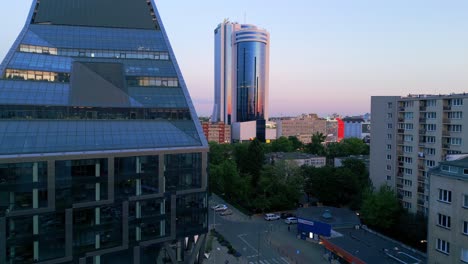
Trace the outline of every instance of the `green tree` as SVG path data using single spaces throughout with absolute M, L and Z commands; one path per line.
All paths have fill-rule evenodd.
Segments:
M 259 140 L 255 139 L 251 141 L 248 147 L 248 150 L 243 161 L 243 166 L 241 167 L 241 171 L 248 174 L 252 175 L 252 187 L 255 189 L 258 185 L 260 177 L 260 172 L 263 166 L 264 160 L 265 160 L 263 148 Z
M 213 142 L 209 142 L 209 149 L 210 147 L 209 156 L 209 163 L 218 165 L 222 163 L 225 159 L 230 159 L 232 155 L 232 145 L 230 144 L 219 144 L 216 142 L 211 141 Z
M 312 135 L 311 141 L 313 141 L 309 144 L 307 144 L 306 148 L 307 152 L 318 155 L 322 155 L 325 154 L 325 149 L 322 143 L 325 141 L 326 137 L 324 134 L 317 132 L 316 133 Z
M 271 148 L 272 152 L 290 152 L 294 150 L 292 143 L 288 138 L 282 136 L 282 137 L 279 138 L 271 143 Z
M 370 191 L 365 194 L 361 210 L 361 215 L 366 224 L 382 229 L 387 229 L 393 226 L 398 220 L 399 214 L 401 211 L 400 205 L 394 191 L 389 188 L 390 187 L 384 185 L 376 192 L 372 192 Z
M 292 144 L 293 150 L 297 150 L 302 148 L 303 146 L 302 142 L 300 141 L 299 140 L 296 136 L 289 136 L 288 139 L 291 143 Z

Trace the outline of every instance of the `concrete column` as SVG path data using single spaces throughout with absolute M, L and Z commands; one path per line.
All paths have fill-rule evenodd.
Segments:
M 112 157 L 108 159 L 108 200 L 114 201 L 114 183 L 115 173 L 114 162 L 115 158 Z
M 100 194 L 101 196 L 100 184 L 98 181 L 95 185 L 95 199 L 96 201 L 100 201 L 101 199 Z M 98 180 L 99 180 L 100 176 L 100 163 L 96 163 L 95 166 L 95 175 Z
M 137 219 L 141 219 L 141 206 L 140 201 L 137 201 L 135 207 L 136 205 L 136 217 Z M 137 226 L 135 231 L 136 233 L 136 239 L 137 241 L 141 241 L 141 227 L 139 226 Z
M 0 263 L 6 263 L 6 218 L 0 218 Z
M 164 174 L 165 176 L 165 170 L 164 155 L 160 154 L 158 158 L 159 162 L 159 193 L 164 193 L 165 191 L 165 179 Z
M 140 264 L 140 248 L 141 247 L 137 246 L 133 248 L 133 254 L 134 258 L 133 260 L 133 264 Z
M 55 178 L 56 177 L 55 172 L 55 162 L 53 161 L 48 161 L 47 168 L 47 179 L 48 199 L 48 207 L 51 208 L 55 208 L 55 187 L 56 183 Z

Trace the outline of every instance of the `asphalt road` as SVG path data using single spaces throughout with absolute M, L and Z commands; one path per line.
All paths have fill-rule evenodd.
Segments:
M 228 204 L 227 204 L 234 214 L 227 216 L 221 216 L 210 209 L 209 220 L 210 226 L 214 228 L 220 233 L 231 243 L 234 248 L 242 254 L 239 263 L 256 264 L 274 264 L 319 263 L 327 263 L 321 256 L 323 252 L 322 246 L 299 240 L 295 238 L 296 226 L 292 224 L 289 231 L 283 219 L 272 221 L 266 221 L 260 216 L 250 218 L 244 215 Z M 213 195 L 210 201 L 210 207 L 220 203 L 226 203 L 218 197 Z

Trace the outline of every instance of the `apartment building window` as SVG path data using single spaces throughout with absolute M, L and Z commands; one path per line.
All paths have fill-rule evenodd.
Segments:
M 436 119 L 436 112 L 427 112 L 426 114 L 425 112 L 425 117 L 428 119 Z
M 435 131 L 436 129 L 436 124 L 427 124 L 426 126 L 425 124 L 425 129 L 428 131 Z
M 452 199 L 452 192 L 448 190 L 442 189 L 438 189 L 439 192 L 438 201 L 449 203 L 451 203 Z
M 414 105 L 414 101 L 408 101 L 404 102 L 404 107 L 413 107 Z
M 391 145 L 389 144 L 387 144 L 387 150 L 391 150 Z
M 451 217 L 443 214 L 438 213 L 438 218 L 437 225 L 445 228 L 450 229 L 451 227 Z
M 448 125 L 448 131 L 451 132 L 462 132 L 462 125 Z
M 436 248 L 437 250 L 442 252 L 446 254 L 449 254 L 450 252 L 450 243 L 446 241 L 441 239 L 437 239 L 436 244 Z
M 464 235 L 468 235 L 468 221 L 464 221 L 463 223 L 463 227 L 462 230 Z
M 387 105 L 387 106 L 390 110 L 393 106 L 393 103 L 392 102 L 388 102 Z
M 390 140 L 392 139 L 392 134 L 387 134 L 387 139 Z
M 403 149 L 404 152 L 407 153 L 412 153 L 413 151 L 413 147 L 411 146 L 404 146 Z
M 461 249 L 461 261 L 468 263 L 468 249 L 462 248 Z
M 404 162 L 410 164 L 414 163 L 413 162 L 413 159 L 410 157 L 404 157 Z
M 392 113 L 387 113 L 387 119 L 392 119 L 393 115 Z
M 392 177 L 389 175 L 386 176 L 387 181 L 390 181 Z
M 448 118 L 451 119 L 461 119 L 463 117 L 463 113 L 461 112 L 448 112 Z
M 461 145 L 462 143 L 462 139 L 460 138 L 448 138 L 447 141 L 448 144 L 453 145 Z
M 435 100 L 427 100 L 426 102 L 426 106 L 429 107 L 435 107 L 437 103 L 437 101 Z
M 464 194 L 463 197 L 463 206 L 464 208 L 468 208 L 468 194 Z
M 388 154 L 387 156 L 387 160 L 391 160 L 392 158 L 392 156 Z
M 405 112 L 404 115 L 404 119 L 413 119 L 414 115 L 413 112 Z
M 426 154 L 430 156 L 436 155 L 435 154 L 435 149 L 433 148 L 426 148 L 425 151 Z
M 412 169 L 406 168 L 404 168 L 404 173 L 407 175 L 412 175 L 412 171 L 413 173 Z
M 405 197 L 407 197 L 411 198 L 412 196 L 412 192 L 411 191 L 403 190 L 402 193 Z
M 448 102 L 449 105 L 454 106 L 462 106 L 463 104 L 463 99 L 459 98 L 455 99 L 450 99 Z
M 426 166 L 431 167 L 435 167 L 436 163 L 435 161 L 431 160 L 426 160 Z
M 458 173 L 458 167 L 450 166 L 446 165 L 442 165 L 441 168 L 442 172 L 443 171 L 454 173 Z
M 389 171 L 391 170 L 391 165 L 386 165 L 386 170 Z
M 413 135 L 404 135 L 404 141 L 407 142 L 412 142 L 414 138 L 413 139 Z
M 434 136 L 426 136 L 426 142 L 429 143 L 435 143 L 436 141 L 436 137 Z
M 412 204 L 408 202 L 403 201 L 402 204 L 403 208 L 407 209 L 411 209 L 412 208 Z
M 404 179 L 403 181 L 404 185 L 409 186 L 411 187 L 412 185 L 412 181 L 410 180 Z
M 388 123 L 387 126 L 388 129 L 392 129 L 393 127 L 394 126 L 390 123 Z

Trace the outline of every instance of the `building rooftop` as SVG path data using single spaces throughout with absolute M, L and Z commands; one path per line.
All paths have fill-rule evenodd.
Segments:
M 468 97 L 468 93 L 453 93 L 449 94 L 408 94 L 408 96 L 402 96 L 401 99 L 407 99 L 411 100 L 418 99 L 437 99 L 443 97 Z
M 364 229 L 349 228 L 340 230 L 340 232 L 343 236 L 327 239 L 324 243 L 328 249 L 328 243 L 332 244 L 338 252 L 343 251 L 356 257 L 366 263 L 395 264 L 409 264 L 426 263 L 426 256 L 420 252 L 406 248 L 401 244 Z
M 297 208 L 297 217 L 308 220 L 320 222 L 330 224 L 334 228 L 346 228 L 353 227 L 357 225 L 360 225 L 360 221 L 355 212 L 351 211 L 352 210 L 346 208 L 324 207 L 309 207 L 305 208 Z
M 468 154 L 463 155 L 459 155 L 457 159 L 446 161 L 440 162 L 439 166 L 434 168 L 429 171 L 429 175 L 435 175 L 443 177 L 452 178 L 465 181 L 468 181 Z M 448 159 L 451 157 L 449 155 Z
M 319 158 L 322 156 L 319 156 L 312 154 L 297 152 L 274 152 L 272 153 L 266 154 L 267 159 L 268 158 L 271 158 L 285 160 L 291 160 L 304 159 Z

